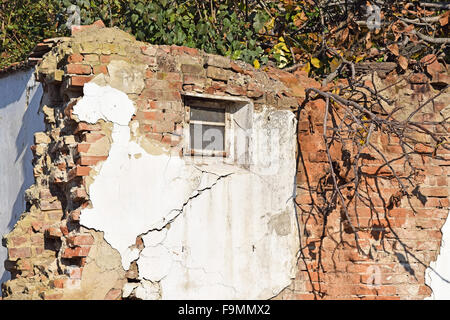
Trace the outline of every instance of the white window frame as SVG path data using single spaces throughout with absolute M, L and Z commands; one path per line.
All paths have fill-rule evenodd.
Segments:
M 187 155 L 197 156 L 221 157 L 225 158 L 229 155 L 230 145 L 228 137 L 230 128 L 231 128 L 230 122 L 231 116 L 230 118 L 229 106 L 228 108 L 225 101 L 225 103 L 221 101 L 220 102 L 208 100 L 195 99 L 195 100 L 190 101 L 185 104 L 185 122 L 188 128 L 188 133 L 186 141 L 186 148 L 185 148 Z M 217 126 L 222 126 L 223 123 L 224 130 L 224 134 L 223 138 L 224 142 L 224 150 L 210 150 L 200 149 L 202 150 L 194 149 L 191 145 L 191 136 L 190 128 L 192 124 L 210 125 Z M 223 109 L 224 113 L 224 122 L 211 122 L 199 120 L 191 120 L 190 118 L 191 110 L 191 106 L 200 109 L 206 109 L 210 108 L 219 109 Z

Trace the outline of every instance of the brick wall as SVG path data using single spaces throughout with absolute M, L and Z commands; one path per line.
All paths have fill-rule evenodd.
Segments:
M 447 218 L 449 210 L 449 151 L 441 147 L 436 149 L 429 146 L 431 141 L 429 135 L 416 132 L 412 133 L 419 142 L 407 149 L 412 166 L 405 159 L 398 137 L 374 131 L 371 140 L 383 153 L 396 173 L 401 177 L 410 176 L 411 184 L 405 183 L 409 194 L 402 196 L 400 185 L 380 154 L 368 147 L 361 149 L 365 155 L 359 173 L 362 179 L 358 190 L 367 201 L 355 201 L 355 187 L 344 188 L 342 192 L 348 205 L 349 217 L 357 232 L 362 252 L 358 250 L 355 235 L 339 201 L 330 202 L 330 193 L 333 189 L 323 136 L 323 120 L 326 104 L 322 98 L 308 103 L 301 111 L 298 125 L 299 153 L 296 200 L 301 234 L 302 251 L 297 278 L 278 298 L 283 299 L 374 299 L 378 300 L 423 299 L 431 295 L 431 289 L 425 284 L 425 269 L 438 257 L 442 236 L 440 230 Z M 420 105 L 438 93 L 430 84 L 433 78 L 423 74 L 392 76 L 382 80 L 375 76 L 379 92 L 385 87 L 384 95 L 396 101 L 394 107 L 402 106 L 399 118 L 409 115 Z M 445 139 L 449 130 L 443 110 L 448 107 L 449 94 L 445 93 L 429 103 L 414 116 L 417 121 L 435 121 L 427 126 L 428 130 Z M 343 184 L 352 182 L 354 171 L 349 167 L 357 152 L 355 145 L 347 139 L 331 144 L 330 151 L 335 171 Z M 327 126 L 332 127 L 340 124 L 345 109 L 335 104 L 334 117 L 330 117 Z M 371 77 L 367 77 L 367 84 L 372 86 Z M 344 81 L 339 84 L 348 84 Z

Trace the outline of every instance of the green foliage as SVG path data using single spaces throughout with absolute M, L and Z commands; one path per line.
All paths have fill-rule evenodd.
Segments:
M 267 20 L 269 16 L 262 10 L 256 10 L 246 15 L 245 1 L 213 1 L 213 6 L 209 5 L 207 1 L 195 0 L 180 1 L 172 0 L 133 0 L 129 1 L 121 0 L 45 0 L 35 1 L 12 0 L 2 3 L 1 16 L 7 23 L 1 34 L 4 40 L 1 44 L 0 51 L 2 58 L 0 62 L 0 67 L 5 66 L 15 61 L 23 60 L 38 42 L 45 38 L 50 37 L 68 35 L 69 30 L 65 23 L 70 20 L 69 8 L 73 5 L 78 6 L 81 25 L 88 25 L 101 18 L 107 26 L 116 26 L 135 35 L 138 40 L 144 41 L 155 44 L 182 45 L 198 48 L 210 53 L 220 54 L 252 63 L 256 59 L 264 63 L 268 62 L 268 56 L 263 50 L 258 32 Z
M 258 13 L 252 15 L 247 21 L 237 5 L 227 5 L 227 1 L 215 1 L 215 6 L 205 5 L 205 1 L 180 1 L 158 0 L 156 1 L 130 1 L 128 6 L 124 8 L 123 15 L 124 19 L 122 27 L 137 37 L 137 39 L 155 44 L 182 45 L 198 48 L 210 53 L 215 53 L 250 62 L 257 58 L 268 61 L 263 50 L 256 40 L 258 28 L 266 17 Z M 258 26 L 252 28 L 252 24 Z

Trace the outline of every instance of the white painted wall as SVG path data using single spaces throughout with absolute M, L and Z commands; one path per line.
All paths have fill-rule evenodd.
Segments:
M 441 230 L 442 234 L 442 239 L 440 251 L 439 255 L 436 261 L 432 262 L 429 268 L 427 268 L 425 275 L 426 284 L 431 288 L 433 293 L 428 299 L 433 300 L 450 300 L 450 217 L 448 217 L 446 221 Z
M 0 78 L 0 232 L 1 236 L 9 232 L 25 209 L 24 191 L 34 183 L 32 163 L 32 153 L 29 147 L 34 143 L 33 136 L 35 132 L 44 130 L 43 116 L 38 113 L 43 90 L 40 84 L 35 81 L 32 69 L 25 71 L 18 71 L 6 77 Z M 7 249 L 0 245 L 0 282 L 8 281 L 10 274 L 4 270 L 4 261 L 7 257 Z
M 135 293 L 141 299 L 268 299 L 278 294 L 295 276 L 298 246 L 298 234 L 292 197 L 295 172 L 295 118 L 290 111 L 265 110 L 252 116 L 253 128 L 251 138 L 251 163 L 249 169 L 213 161 L 200 164 L 169 154 L 149 154 L 136 142 L 131 140 L 132 129 L 129 125 L 135 107 L 124 93 L 108 86 L 100 87 L 92 82 L 84 86 L 84 97 L 73 109 L 80 120 L 93 123 L 102 118 L 113 123 L 112 144 L 108 159 L 97 166 L 98 174 L 88 190 L 94 208 L 82 210 L 81 221 L 82 226 L 104 232 L 105 240 L 121 253 L 123 266 L 127 270 L 132 261 L 137 260 L 141 282 Z M 138 235 L 142 235 L 145 247 L 141 252 L 132 248 Z M 130 293 L 135 285 L 127 285 L 125 292 Z

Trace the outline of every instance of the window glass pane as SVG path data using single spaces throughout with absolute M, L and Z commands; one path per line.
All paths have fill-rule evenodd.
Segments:
M 200 150 L 205 150 L 224 151 L 225 149 L 224 137 L 225 133 L 225 128 L 222 126 L 207 125 L 197 124 L 190 124 L 190 139 L 191 149 Z
M 190 112 L 190 120 L 198 121 L 217 122 L 224 123 L 225 121 L 225 111 L 224 109 L 212 108 L 205 108 L 191 107 Z

